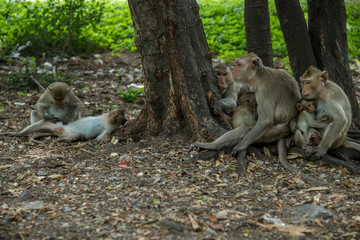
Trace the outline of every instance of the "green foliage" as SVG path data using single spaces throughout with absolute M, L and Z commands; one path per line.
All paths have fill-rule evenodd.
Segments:
M 360 3 L 357 1 L 346 1 L 347 5 L 346 7 L 347 11 L 347 28 L 348 46 L 349 58 L 352 59 L 359 58 L 360 56 Z
M 126 1 L 86 0 L 58 0 L 30 1 L 0 0 L 0 51 L 0 55 L 7 55 L 13 50 L 29 41 L 33 44 L 21 52 L 28 56 L 41 56 L 85 54 L 95 51 L 111 50 L 115 53 L 117 51 L 135 51 L 134 34 L 130 11 Z M 247 52 L 244 19 L 244 0 L 197 0 L 200 8 L 200 14 L 210 50 L 226 61 L 234 60 L 238 56 Z M 349 50 L 349 57 L 353 59 L 360 56 L 360 4 L 356 1 L 346 0 L 347 8 L 347 23 Z M 269 0 L 269 6 L 272 40 L 274 56 L 279 57 L 287 57 L 287 51 L 277 15 L 274 0 Z M 307 19 L 307 0 L 299 0 L 304 12 L 305 19 Z
M 49 85 L 53 82 L 61 81 L 70 84 L 72 80 L 71 76 L 60 73 L 56 76 L 52 72 L 41 71 L 37 68 L 35 62 L 35 58 L 30 58 L 22 60 L 22 65 L 19 71 L 14 71 L 11 75 L 7 76 L 3 75 L 1 78 L 0 85 L 6 88 L 10 89 L 21 90 L 38 89 L 38 86 L 35 81 L 36 81 L 45 87 Z
M 120 97 L 121 97 L 123 101 L 128 102 L 133 102 L 137 100 L 139 94 L 144 92 L 144 88 L 137 89 L 129 88 L 131 89 L 127 92 L 121 91 L 123 90 L 119 91 L 120 95 Z
M 95 0 L 88 1 L 82 0 L 66 0 L 62 1 L 58 0 L 36 1 L 16 1 L 0 0 L 0 38 L 5 46 L 5 50 L 10 51 L 18 44 L 22 45 L 29 41 L 32 43 L 32 47 L 28 48 L 23 52 L 27 55 L 36 56 L 41 56 L 44 52 L 48 55 L 62 54 L 89 53 L 94 51 L 98 43 L 91 38 L 87 33 L 95 31 L 98 27 L 103 14 L 104 4 Z

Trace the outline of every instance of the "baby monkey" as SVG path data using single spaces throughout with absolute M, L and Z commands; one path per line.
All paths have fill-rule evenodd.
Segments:
M 238 101 L 238 105 L 234 112 L 233 117 L 232 124 L 233 122 L 233 127 L 236 128 L 245 125 L 251 125 L 256 123 L 257 117 L 257 105 L 255 97 L 255 93 L 251 92 L 247 92 L 242 95 L 241 96 Z
M 316 106 L 315 101 L 308 100 L 302 99 L 300 103 L 297 103 L 297 109 L 299 110 L 299 114 L 296 121 L 296 126 L 294 134 L 294 141 L 297 146 L 303 148 L 310 144 L 314 145 L 318 145 L 322 138 L 321 134 L 314 128 L 325 128 L 329 124 L 326 120 L 331 120 L 329 116 L 324 117 L 320 120 L 315 120 L 316 114 Z
M 35 133 L 34 139 L 41 136 L 46 136 L 53 135 L 57 136 L 61 139 L 72 141 L 78 139 L 91 139 L 96 137 L 96 140 L 101 141 L 106 141 L 110 139 L 112 133 L 123 125 L 124 125 L 126 121 L 124 111 L 123 109 L 116 109 L 109 113 L 105 113 L 99 116 L 91 116 L 83 118 L 65 125 L 61 122 L 54 123 L 45 120 L 41 120 L 30 125 L 21 131 L 19 132 L 10 132 L 2 133 L 2 135 L 21 136 L 25 136 L 30 134 Z

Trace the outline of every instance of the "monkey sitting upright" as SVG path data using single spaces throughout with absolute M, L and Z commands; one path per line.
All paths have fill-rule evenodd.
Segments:
M 82 118 L 78 120 L 65 125 L 62 122 L 54 123 L 45 120 L 41 120 L 32 124 L 19 132 L 10 132 L 2 133 L 2 135 L 23 136 L 35 133 L 33 139 L 40 136 L 51 135 L 57 136 L 61 139 L 70 141 L 78 139 L 88 139 L 95 138 L 99 141 L 105 141 L 109 140 L 110 135 L 122 125 L 126 122 L 123 109 L 117 109 L 99 116 Z
M 48 86 L 43 95 L 41 96 L 36 105 L 37 110 L 32 110 L 30 120 L 32 124 L 43 119 L 50 122 L 55 123 L 60 121 L 64 124 L 67 124 L 76 120 L 80 119 L 81 115 L 82 103 L 80 99 L 76 96 L 71 89 L 66 83 L 62 82 L 54 82 Z
M 231 72 L 229 68 L 220 63 L 216 65 L 213 65 L 214 71 L 217 77 L 219 90 L 223 98 L 217 101 L 214 106 L 214 113 L 220 115 L 221 111 L 225 111 L 226 113 L 230 113 L 234 111 L 237 105 L 238 98 L 244 93 L 248 91 L 248 90 L 245 84 L 236 82 L 234 80 Z

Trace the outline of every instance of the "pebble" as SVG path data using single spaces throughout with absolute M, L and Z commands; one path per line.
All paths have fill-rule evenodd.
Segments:
M 48 175 L 50 174 L 45 171 L 39 170 L 41 171 L 39 171 L 35 174 L 38 176 L 50 176 Z

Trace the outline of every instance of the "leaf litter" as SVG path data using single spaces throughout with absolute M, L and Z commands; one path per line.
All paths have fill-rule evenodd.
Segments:
M 276 158 L 264 147 L 265 157 L 260 159 L 249 155 L 248 175 L 240 180 L 236 172 L 236 159 L 223 152 L 215 159 L 187 163 L 189 142 L 158 140 L 147 141 L 143 144 L 134 144 L 131 139 L 124 139 L 118 131 L 110 143 L 104 144 L 94 141 L 60 142 L 50 137 L 42 139 L 45 145 L 29 143 L 27 138 L 0 136 L 0 239 L 293 239 L 358 239 L 360 235 L 360 178 L 343 168 L 324 165 L 319 162 L 306 161 L 298 154 L 289 154 L 288 159 L 292 165 L 328 183 L 326 187 L 312 186 L 283 169 Z M 140 69 L 140 57 L 133 53 L 123 53 L 121 58 L 109 55 L 102 55 L 103 64 L 94 64 L 92 59 L 74 59 L 68 61 L 68 70 L 78 77 L 74 91 L 85 103 L 83 116 L 97 114 L 115 106 L 125 107 L 128 119 L 135 119 L 145 99 L 141 95 L 133 104 L 122 101 L 118 92 L 130 84 L 142 85 L 138 69 Z M 28 125 L 31 108 L 39 98 L 39 91 L 31 91 L 27 94 L 19 95 L 14 91 L 0 89 L 0 100 L 5 110 L 0 112 L 0 131 L 19 130 Z M 313 217 L 308 213 L 300 214 L 292 208 L 299 206 L 310 210 L 312 205 L 319 207 L 319 213 Z M 121 68 L 127 75 L 117 75 L 113 68 Z M 334 215 L 320 214 L 325 210 Z M 21 106 L 14 102 L 26 103 Z

